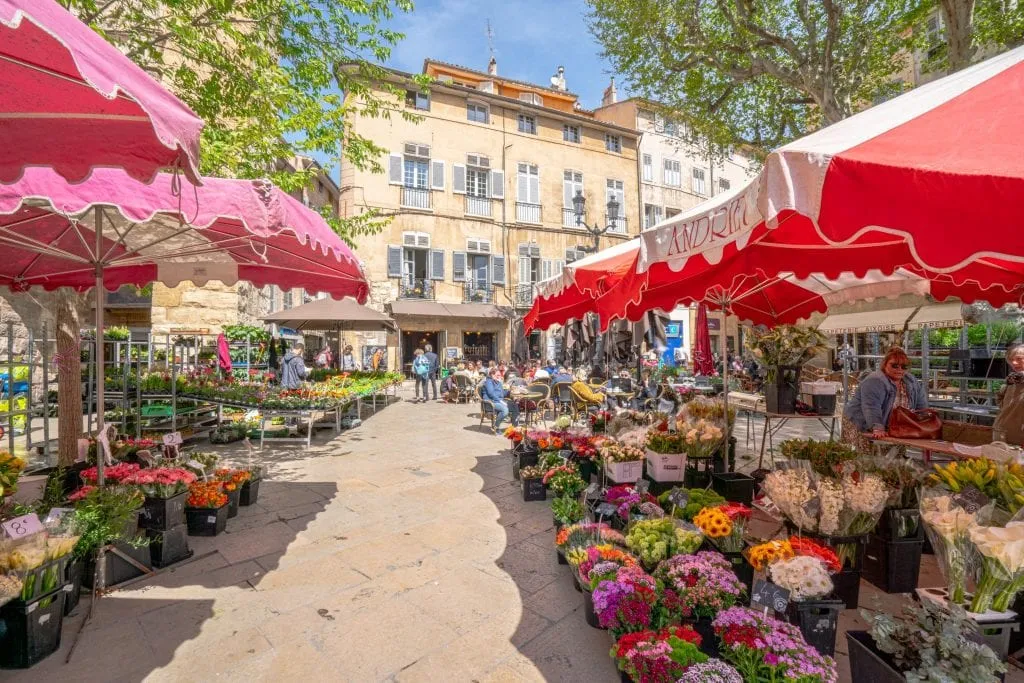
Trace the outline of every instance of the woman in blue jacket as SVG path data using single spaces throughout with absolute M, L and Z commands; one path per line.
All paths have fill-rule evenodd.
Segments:
M 861 382 L 853 397 L 847 403 L 843 414 L 842 441 L 866 453 L 871 453 L 871 438 L 880 438 L 886 435 L 890 417 L 893 409 L 898 406 L 914 410 L 927 408 L 927 393 L 924 386 L 909 372 L 909 358 L 900 347 L 892 347 L 883 360 L 882 369 L 871 373 Z
M 513 427 L 518 425 L 519 411 L 516 401 L 506 400 L 509 395 L 503 384 L 500 370 L 496 367 L 491 369 L 488 378 L 484 383 L 481 389 L 482 398 L 491 401 L 494 408 L 494 430 L 498 433 L 502 421 L 511 415 Z

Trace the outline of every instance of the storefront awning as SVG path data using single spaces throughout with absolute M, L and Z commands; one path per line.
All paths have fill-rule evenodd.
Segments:
M 391 311 L 393 316 L 413 316 L 424 317 L 508 319 L 508 313 L 500 307 L 492 304 L 464 304 L 444 303 L 433 301 L 409 300 L 399 300 L 391 303 Z
M 962 306 L 960 302 L 922 306 L 909 322 L 909 329 L 914 330 L 926 328 L 958 328 L 963 326 Z
M 869 332 L 886 332 L 902 330 L 907 321 L 918 309 L 913 307 L 875 311 L 829 315 L 818 327 L 818 330 L 826 334 L 839 334 Z

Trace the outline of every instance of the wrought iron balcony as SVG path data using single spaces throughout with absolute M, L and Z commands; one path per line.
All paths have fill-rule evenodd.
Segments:
M 401 207 L 420 209 L 431 209 L 431 203 L 430 190 L 423 188 L 407 187 L 403 186 L 401 189 Z
M 609 220 L 606 214 L 606 220 L 605 225 L 609 226 L 608 232 L 611 234 L 627 234 L 627 221 L 626 217 L 619 216 L 613 220 Z
M 537 285 L 534 283 L 521 283 L 516 286 L 515 295 L 515 306 L 519 308 L 528 308 L 532 307 L 535 298 L 537 294 Z
M 492 304 L 496 302 L 494 286 L 490 283 L 469 281 L 465 283 L 463 301 L 466 303 L 477 303 Z
M 563 227 L 572 228 L 583 227 L 577 225 L 577 222 L 575 212 L 573 208 L 563 208 L 562 215 L 562 221 Z
M 432 300 L 435 298 L 434 285 L 433 281 L 426 279 L 401 279 L 399 286 L 399 298 L 406 299 L 421 299 Z
M 542 214 L 541 205 L 522 202 L 516 202 L 516 221 L 520 223 L 541 224 L 542 220 Z
M 477 197 L 466 195 L 465 200 L 465 211 L 466 215 L 475 216 L 488 217 L 492 217 L 492 199 L 485 197 Z

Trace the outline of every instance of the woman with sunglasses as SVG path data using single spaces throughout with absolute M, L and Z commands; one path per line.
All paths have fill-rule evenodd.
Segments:
M 909 371 L 909 358 L 902 348 L 892 347 L 883 359 L 882 369 L 871 373 L 861 382 L 858 389 L 846 404 L 843 417 L 842 441 L 865 453 L 871 453 L 871 438 L 884 437 L 893 408 L 899 406 L 914 410 L 927 409 L 927 395 L 924 387 Z

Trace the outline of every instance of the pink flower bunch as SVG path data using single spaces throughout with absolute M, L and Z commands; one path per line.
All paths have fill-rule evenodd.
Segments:
M 87 497 L 91 493 L 96 490 L 96 486 L 86 485 L 69 495 L 68 500 L 71 502 L 77 502 Z
M 191 483 L 196 482 L 196 475 L 191 471 L 180 468 L 153 468 L 138 471 L 120 481 L 123 485 L 137 486 L 148 498 L 168 498 L 186 491 Z
M 121 483 L 123 479 L 138 471 L 141 467 L 137 464 L 125 463 L 118 463 L 120 464 L 104 468 L 105 481 L 113 483 Z M 81 472 L 81 476 L 84 481 L 90 484 L 97 484 L 98 476 L 98 468 L 94 466 Z

